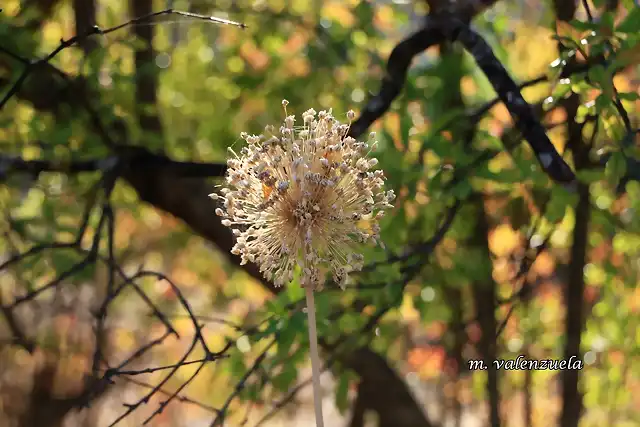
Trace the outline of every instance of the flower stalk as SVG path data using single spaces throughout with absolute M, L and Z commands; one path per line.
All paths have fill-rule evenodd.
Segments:
M 322 408 L 322 396 L 320 382 L 321 367 L 320 362 L 316 326 L 316 314 L 314 296 L 314 290 L 310 287 L 305 288 L 307 310 L 308 326 L 312 372 L 312 381 L 314 404 L 314 408 L 316 423 L 316 427 L 324 427 L 324 422 Z

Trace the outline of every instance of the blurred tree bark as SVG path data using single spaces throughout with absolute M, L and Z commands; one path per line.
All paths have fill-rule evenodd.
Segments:
M 568 277 L 564 287 L 565 317 L 565 343 L 563 353 L 563 359 L 568 360 L 573 356 L 582 360 L 580 347 L 582 334 L 585 325 L 584 272 L 588 242 L 588 232 L 591 207 L 589 185 L 582 183 L 578 183 L 578 203 L 575 209 L 575 221 L 570 252 L 570 260 L 568 264 Z M 580 370 L 571 369 L 561 371 L 562 405 L 560 419 L 558 424 L 563 427 L 578 427 L 583 409 L 583 399 L 579 387 Z M 580 96 L 574 93 L 562 103 L 567 115 L 567 148 L 572 151 L 576 171 L 580 171 L 588 165 L 590 149 L 584 139 L 582 133 L 584 125 L 575 121 L 577 110 L 580 104 Z M 557 21 L 568 22 L 573 19 L 577 8 L 577 2 L 570 0 L 553 0 Z M 564 49 L 560 44 L 559 49 Z
M 491 266 L 488 275 L 475 281 L 472 285 L 476 317 L 481 330 L 481 335 L 478 347 L 481 357 L 487 365 L 487 382 L 486 386 L 489 404 L 489 419 L 491 427 L 500 427 L 500 421 L 499 406 L 500 402 L 498 378 L 498 371 L 493 363 L 497 358 L 497 327 L 495 314 L 496 310 L 496 284 L 491 275 Z M 473 202 L 477 213 L 476 232 L 472 239 L 474 246 L 481 251 L 487 265 L 492 266 L 492 260 L 490 255 L 488 239 L 489 233 L 489 225 L 482 195 L 476 195 Z
M 73 0 L 73 6 L 75 21 L 76 34 L 85 34 L 96 24 L 96 5 L 95 0 Z M 88 37 L 81 41 L 80 45 L 86 56 L 99 45 L 98 38 L 92 37 Z

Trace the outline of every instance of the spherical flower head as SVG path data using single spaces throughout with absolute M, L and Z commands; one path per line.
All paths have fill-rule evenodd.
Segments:
M 265 276 L 279 286 L 293 279 L 296 265 L 301 268 L 301 285 L 321 289 L 326 272 L 330 272 L 334 281 L 343 287 L 347 284 L 349 273 L 362 269 L 363 257 L 357 251 L 357 244 L 371 243 L 383 246 L 379 236 L 380 228 L 378 222 L 395 197 L 393 191 L 384 191 L 384 176 L 382 170 L 372 170 L 378 160 L 367 157 L 376 143 L 359 142 L 348 136 L 349 124 L 341 124 L 327 111 L 317 112 L 311 109 L 302 114 L 302 126 L 294 126 L 295 116 L 287 116 L 278 130 L 267 127 L 264 134 L 256 135 L 241 134 L 247 145 L 237 154 L 230 150 L 233 155 L 227 162 L 226 184 L 220 194 L 211 196 L 223 202 L 215 213 L 223 218 L 222 223 L 232 229 L 237 241 L 231 252 L 241 257 L 241 263 L 255 262 Z M 347 115 L 349 123 L 355 115 L 350 111 Z M 287 100 L 282 102 L 286 112 Z

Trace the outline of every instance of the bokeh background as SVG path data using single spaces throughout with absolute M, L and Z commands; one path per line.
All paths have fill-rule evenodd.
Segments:
M 369 266 L 344 293 L 329 283 L 317 297 L 318 325 L 326 371 L 322 377 L 327 426 L 636 426 L 640 424 L 640 216 L 638 110 L 640 9 L 633 0 L 457 2 L 449 9 L 463 20 L 473 16 L 472 24 L 516 82 L 556 148 L 576 171 L 580 182 L 572 191 L 552 182 L 540 168 L 504 104 L 496 100 L 495 82 L 457 42 L 430 41 L 421 28 L 448 4 L 434 1 L 206 0 L 2 0 L 0 18 L 0 425 L 10 427 L 141 426 L 209 426 L 310 426 L 314 425 L 303 293 L 297 282 L 278 290 L 228 253 L 233 242 L 207 197 L 220 182 L 228 147 L 241 148 L 240 132 L 256 133 L 283 120 L 282 98 L 290 100 L 289 111 L 330 109 L 343 121 L 349 108 L 359 113 L 382 99 L 392 102 L 366 131 L 375 131 L 380 144 L 374 153 L 399 199 L 381 225 L 386 248 L 362 248 Z M 469 371 L 468 360 L 515 359 L 519 354 L 534 360 L 579 358 L 585 364 L 581 371 Z M 162 14 L 101 35 L 93 26 L 105 30 L 167 8 L 243 22 L 245 29 L 176 14 Z

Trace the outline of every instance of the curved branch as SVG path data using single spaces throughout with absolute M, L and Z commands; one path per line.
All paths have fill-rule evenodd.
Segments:
M 388 110 L 392 102 L 400 93 L 406 79 L 407 72 L 413 58 L 430 47 L 439 44 L 447 38 L 437 23 L 439 18 L 431 14 L 425 18 L 422 28 L 398 44 L 392 51 L 387 62 L 386 74 L 383 79 L 378 94 L 369 99 L 363 109 L 359 118 L 350 125 L 349 135 L 356 138 L 364 134 L 370 125 Z M 468 1 L 456 3 L 450 13 L 457 15 L 464 22 L 468 22 L 476 15 L 492 5 L 497 0 L 483 0 L 479 1 Z M 437 10 L 437 5 L 429 3 L 433 10 Z
M 381 83 L 381 87 L 378 94 L 369 99 L 362 111 L 359 118 L 350 125 L 349 135 L 356 138 L 364 134 L 370 125 L 388 110 L 392 102 L 400 93 L 406 79 L 407 72 L 413 58 L 420 53 L 444 40 L 444 36 L 429 19 L 424 27 L 398 44 L 391 53 L 388 60 L 386 74 Z
M 491 83 L 498 95 L 509 111 L 517 127 L 529 143 L 544 171 L 554 180 L 563 184 L 575 186 L 576 180 L 575 174 L 554 147 L 541 123 L 537 120 L 531 107 L 523 98 L 517 85 L 497 58 L 489 45 L 480 35 L 459 19 L 452 15 L 443 15 L 439 21 L 442 29 L 451 41 L 459 41 L 474 58 Z

